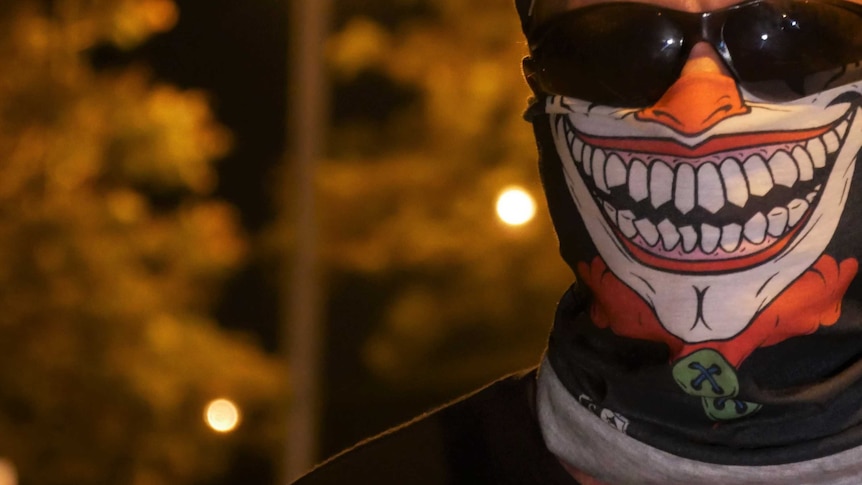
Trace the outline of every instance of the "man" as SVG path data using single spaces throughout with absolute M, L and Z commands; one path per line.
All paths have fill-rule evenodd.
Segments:
M 707 484 L 862 484 L 862 287 L 856 277 L 862 246 L 862 194 L 855 164 L 862 142 L 862 5 L 844 0 L 757 0 L 739 4 L 731 0 L 649 0 L 643 3 L 612 3 L 600 0 L 516 0 L 531 51 L 523 70 L 535 96 L 526 115 L 534 124 L 547 198 L 564 259 L 576 270 L 580 280 L 561 300 L 546 356 L 537 373 L 508 378 L 432 414 L 361 445 L 322 466 L 298 483 Z

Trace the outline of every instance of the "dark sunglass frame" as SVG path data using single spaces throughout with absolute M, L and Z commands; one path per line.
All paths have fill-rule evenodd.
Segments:
M 745 46 L 734 49 L 734 39 L 726 38 L 725 27 L 730 19 L 744 19 L 759 7 L 791 8 L 801 6 L 808 8 L 823 5 L 858 16 L 859 33 L 847 34 L 856 36 L 852 53 L 843 55 L 846 59 L 819 62 L 811 57 L 807 59 L 810 72 L 798 72 L 799 76 L 804 76 L 825 68 L 843 68 L 852 63 L 862 60 L 862 5 L 844 0 L 753 0 L 710 12 L 686 12 L 642 3 L 620 2 L 591 5 L 564 13 L 540 27 L 530 35 L 530 56 L 524 59 L 524 70 L 528 81 L 535 91 L 548 94 L 559 94 L 613 106 L 647 106 L 655 103 L 678 77 L 694 45 L 705 41 L 712 45 L 730 72 L 743 87 L 753 89 L 758 97 L 773 101 L 787 101 L 804 97 L 810 94 L 786 73 L 779 72 L 780 60 L 768 59 L 773 65 L 756 58 L 756 47 L 753 61 L 746 64 Z M 632 81 L 626 86 L 626 80 L 620 80 L 620 86 L 616 86 L 607 77 L 613 75 L 614 70 L 630 60 L 609 58 L 618 56 L 609 55 L 601 58 L 601 68 L 579 74 L 576 60 L 569 67 L 564 56 L 544 55 L 548 50 L 553 51 L 554 34 L 559 35 L 559 30 L 574 25 L 591 15 L 611 23 L 627 13 L 631 15 L 644 15 L 673 27 L 679 37 L 667 45 L 678 49 L 672 58 L 656 60 L 657 66 L 646 65 L 645 81 Z M 564 75 L 559 79 L 554 79 L 554 70 Z M 776 82 L 786 84 L 784 89 L 776 88 Z M 651 67 L 661 70 L 652 73 Z M 862 68 L 858 77 L 862 80 Z M 824 26 L 815 26 L 822 30 Z

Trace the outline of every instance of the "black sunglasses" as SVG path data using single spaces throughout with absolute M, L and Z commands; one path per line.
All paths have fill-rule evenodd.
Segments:
M 528 83 L 538 92 L 563 95 L 611 106 L 643 107 L 654 104 L 678 78 L 693 45 L 704 40 L 713 46 L 743 89 L 764 101 L 789 101 L 862 79 L 862 5 L 843 0 L 755 0 L 710 12 L 692 13 L 639 3 L 606 3 L 579 8 L 555 17 L 530 35 L 530 56 L 523 61 Z

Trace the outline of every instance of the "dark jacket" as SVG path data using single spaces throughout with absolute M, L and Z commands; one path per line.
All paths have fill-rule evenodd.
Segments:
M 295 485 L 339 484 L 352 485 L 368 484 L 373 485 L 401 484 L 412 485 L 473 485 L 490 484 L 513 485 L 577 485 L 575 481 L 545 447 L 535 415 L 534 406 L 535 370 L 526 373 L 507 377 L 457 401 L 357 445 L 325 462 L 297 481 Z

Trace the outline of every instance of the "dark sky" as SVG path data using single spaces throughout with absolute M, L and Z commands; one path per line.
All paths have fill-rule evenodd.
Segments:
M 236 138 L 235 150 L 219 167 L 221 178 L 218 194 L 237 204 L 242 211 L 244 226 L 255 233 L 273 218 L 265 182 L 272 166 L 281 156 L 285 114 L 287 49 L 286 40 L 286 2 L 273 0 L 238 1 L 234 0 L 177 0 L 181 16 L 176 28 L 153 39 L 140 51 L 159 76 L 182 87 L 199 87 L 209 92 L 218 118 L 230 127 Z
M 245 229 L 253 239 L 276 218 L 271 196 L 280 188 L 274 184 L 273 170 L 282 159 L 287 95 L 287 2 L 283 0 L 177 0 L 181 18 L 173 30 L 154 38 L 131 55 L 134 60 L 142 60 L 149 64 L 158 79 L 186 88 L 200 88 L 209 93 L 216 116 L 234 133 L 234 150 L 217 166 L 220 180 L 216 194 L 239 207 Z M 251 331 L 257 335 L 262 345 L 269 351 L 276 351 L 277 335 L 276 290 L 264 268 L 271 267 L 253 256 L 250 264 L 229 282 L 216 311 L 222 326 Z

